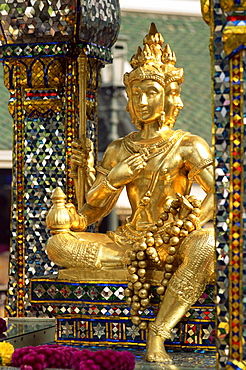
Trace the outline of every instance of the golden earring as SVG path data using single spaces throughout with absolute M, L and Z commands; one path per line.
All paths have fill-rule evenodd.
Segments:
M 163 112 L 165 111 L 161 112 L 160 120 L 159 121 L 160 127 L 162 127 L 165 123 L 165 118 L 166 120 L 165 116 L 165 112 Z

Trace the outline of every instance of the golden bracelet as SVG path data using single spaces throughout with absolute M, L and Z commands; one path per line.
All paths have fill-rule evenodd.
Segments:
M 109 174 L 110 170 L 109 170 L 105 168 L 100 165 L 99 164 L 96 168 L 97 172 L 98 172 L 106 176 Z
M 108 177 L 104 177 L 103 179 L 103 183 L 108 190 L 116 192 L 120 190 L 120 188 L 117 188 L 110 184 L 110 183 L 107 178 Z

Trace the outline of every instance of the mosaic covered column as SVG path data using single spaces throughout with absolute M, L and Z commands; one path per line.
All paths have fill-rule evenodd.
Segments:
M 246 0 L 216 0 L 208 1 L 201 1 L 204 18 L 211 28 L 211 38 L 210 45 L 212 64 L 212 75 L 214 95 L 213 105 L 214 111 L 213 137 L 215 160 L 215 196 L 216 208 L 215 223 L 216 227 L 217 275 L 216 300 L 217 306 L 217 369 L 245 369 L 246 349 L 245 345 L 246 335 L 246 300 L 244 296 L 246 289 L 246 251 L 245 228 L 246 217 L 245 208 L 245 124 L 246 102 L 245 96 L 246 76 L 246 58 L 245 54 L 246 44 Z
M 4 66 L 4 83 L 10 92 L 9 109 L 13 119 L 13 181 L 12 240 L 10 256 L 10 271 L 7 306 L 7 314 L 11 316 L 42 316 L 42 308 L 37 305 L 33 306 L 29 300 L 29 283 L 33 276 L 46 276 L 58 270 L 45 254 L 45 246 L 48 234 L 45 224 L 45 217 L 50 204 L 50 196 L 56 186 L 61 186 L 66 193 L 69 201 L 73 201 L 73 180 L 70 175 L 71 140 L 78 137 L 81 125 L 80 117 L 84 116 L 84 135 L 92 140 L 97 148 L 97 91 L 100 75 L 100 71 L 104 64 L 112 62 L 111 47 L 116 40 L 119 28 L 119 5 L 117 0 L 94 2 L 83 0 L 79 3 L 74 0 L 62 1 L 34 1 L 30 4 L 24 1 L 3 0 L 0 5 L 1 37 L 0 57 Z M 84 72 L 79 69 L 78 56 L 84 59 Z M 84 112 L 79 112 L 82 93 L 84 97 Z M 85 83 L 81 91 L 81 77 Z

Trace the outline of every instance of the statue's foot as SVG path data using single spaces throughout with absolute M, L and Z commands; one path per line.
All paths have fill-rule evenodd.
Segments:
M 145 357 L 146 361 L 151 362 L 172 363 L 172 359 L 170 357 L 167 353 L 164 346 L 164 339 L 157 335 L 151 330 L 149 330 L 147 343 L 146 350 L 146 355 Z

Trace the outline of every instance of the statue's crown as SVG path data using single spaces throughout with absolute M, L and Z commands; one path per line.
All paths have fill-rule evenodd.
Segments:
M 131 57 L 130 63 L 133 69 L 132 71 L 124 75 L 124 82 L 127 87 L 132 81 L 137 80 L 151 79 L 157 81 L 164 87 L 170 83 L 175 81 L 179 83 L 183 83 L 183 68 L 175 68 L 176 58 L 175 54 L 167 43 L 162 49 L 164 42 L 162 35 L 158 32 L 154 23 L 151 24 L 149 32 L 143 40 L 144 48 L 138 47 L 137 52 Z

